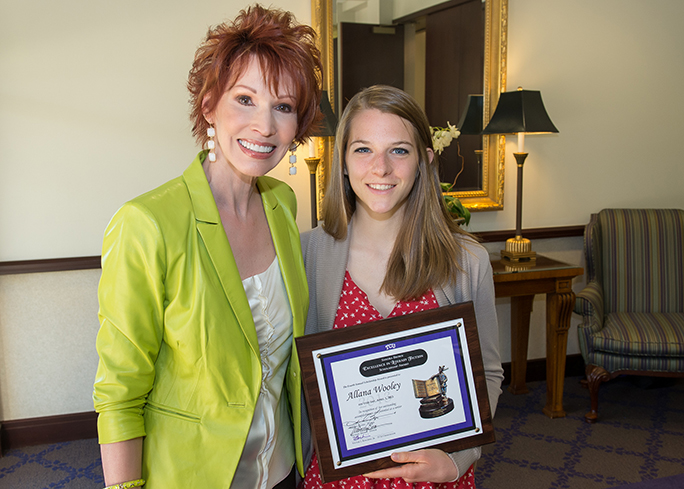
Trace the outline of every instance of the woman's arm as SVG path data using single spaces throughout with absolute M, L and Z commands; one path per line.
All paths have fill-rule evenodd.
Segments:
M 163 273 L 165 266 L 159 243 L 163 243 L 157 226 L 142 207 L 130 203 L 123 206 L 112 219 L 106 231 L 103 246 L 103 260 L 102 273 L 98 290 L 100 327 L 96 342 L 99 359 L 93 394 L 94 407 L 98 414 L 98 435 L 101 448 L 103 471 L 108 485 L 140 479 L 142 468 L 142 440 L 146 433 L 142 413 L 155 376 L 155 363 L 160 347 L 163 334 Z
M 470 298 L 474 303 L 477 322 L 479 340 L 487 386 L 489 404 L 492 418 L 494 417 L 499 397 L 501 393 L 501 384 L 503 380 L 503 372 L 499 352 L 499 330 L 495 302 L 495 295 L 492 270 L 487 251 L 479 244 L 469 248 L 465 253 L 468 273 L 466 279 L 470 292 Z M 459 469 L 462 475 L 467 469 L 481 457 L 481 447 L 475 447 L 461 451 L 450 453 L 450 457 Z
M 108 486 L 139 479 L 141 478 L 142 470 L 142 451 L 143 437 L 133 439 L 115 443 L 103 444 L 100 446 L 103 471 L 105 480 L 105 485 Z

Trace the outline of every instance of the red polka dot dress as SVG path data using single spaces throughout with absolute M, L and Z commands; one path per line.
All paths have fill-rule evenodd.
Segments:
M 314 452 L 313 458 L 299 489 L 433 489 L 470 489 L 475 487 L 473 467 L 471 466 L 466 473 L 455 482 L 447 483 L 406 483 L 402 478 L 388 479 L 371 479 L 361 476 L 335 481 L 324 485 L 321 481 L 317 457 Z M 380 320 L 382 316 L 369 301 L 366 294 L 356 285 L 347 270 L 345 274 L 343 287 L 333 329 Z M 429 289 L 419 300 L 402 302 L 398 302 L 388 317 L 394 317 L 421 311 L 437 308 L 438 304 L 433 291 Z

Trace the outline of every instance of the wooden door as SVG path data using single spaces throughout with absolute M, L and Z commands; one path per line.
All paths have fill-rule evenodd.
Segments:
M 348 102 L 360 89 L 379 84 L 390 85 L 400 89 L 404 89 L 404 30 L 402 25 L 386 26 L 380 26 L 367 24 L 341 23 L 338 41 L 341 45 L 341 61 L 342 97 L 340 115 Z
M 464 109 L 468 94 L 483 94 L 482 75 L 484 71 L 484 5 L 481 0 L 473 0 L 428 15 L 426 21 L 426 92 L 425 96 L 426 112 L 431 125 L 436 126 L 446 126 L 447 120 L 453 125 L 457 124 Z M 456 188 L 460 190 L 473 190 L 480 189 L 482 184 L 475 151 L 482 148 L 482 136 L 464 136 L 459 137 L 460 152 L 464 159 L 464 170 L 458 178 Z M 457 145 L 453 143 L 441 154 L 441 180 L 445 182 L 453 182 L 461 166 Z

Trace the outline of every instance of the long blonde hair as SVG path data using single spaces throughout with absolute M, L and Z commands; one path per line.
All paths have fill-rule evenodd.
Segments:
M 431 163 L 426 149 L 432 148 L 432 139 L 426 115 L 414 99 L 402 90 L 390 86 L 378 85 L 362 90 L 351 99 L 342 115 L 337 129 L 331 170 L 322 208 L 323 229 L 337 240 L 346 239 L 349 222 L 356 209 L 356 196 L 344 171 L 346 152 L 353 120 L 362 110 L 375 109 L 385 113 L 399 116 L 411 125 L 419 159 L 418 175 L 408 196 L 402 224 L 391 254 L 381 291 L 399 300 L 419 299 L 428 289 L 454 282 L 461 269 L 457 261 L 463 249 L 454 235 L 467 234 L 454 222 L 445 206 L 439 181 L 437 155 Z

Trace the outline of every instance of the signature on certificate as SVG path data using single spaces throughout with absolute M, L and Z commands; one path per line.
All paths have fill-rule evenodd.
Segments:
M 344 423 L 346 427 L 350 429 L 350 435 L 353 436 L 362 434 L 367 433 L 377 428 L 376 422 L 379 416 L 380 409 L 379 408 L 376 410 L 362 415 L 360 419 L 353 421 L 348 421 Z
M 394 412 L 386 407 L 378 407 L 377 409 L 368 412 L 362 415 L 358 416 L 356 420 L 344 422 L 345 427 L 350 430 L 349 435 L 355 440 L 367 438 L 367 434 L 377 430 L 378 426 L 378 421 L 380 418 L 392 416 Z

